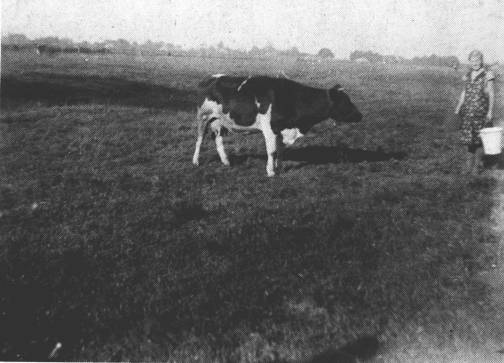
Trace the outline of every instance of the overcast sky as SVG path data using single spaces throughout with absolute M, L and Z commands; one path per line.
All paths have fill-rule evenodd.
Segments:
M 355 49 L 376 51 L 385 54 L 394 54 L 408 57 L 435 53 L 441 55 L 456 55 L 462 59 L 466 58 L 469 51 L 474 48 L 482 49 L 489 61 L 504 60 L 504 0 L 301 0 L 61 0 L 2 0 L 2 34 L 21 32 L 32 38 L 52 35 L 71 38 L 78 41 L 87 40 L 93 41 L 122 38 L 132 41 L 143 42 L 147 40 L 170 42 L 187 47 L 216 44 L 222 40 L 227 47 L 249 49 L 254 45 L 262 47 L 269 43 L 280 50 L 296 46 L 302 51 L 314 53 L 324 46 L 330 48 L 337 57 L 345 58 Z

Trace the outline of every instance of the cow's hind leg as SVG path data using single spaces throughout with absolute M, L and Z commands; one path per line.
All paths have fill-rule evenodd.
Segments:
M 230 164 L 224 148 L 223 137 L 220 135 L 216 135 L 216 137 L 215 139 L 217 151 L 221 160 L 221 161 L 224 165 L 229 166 Z
M 197 166 L 199 165 L 199 159 L 201 147 L 204 137 L 206 130 L 206 119 L 201 115 L 201 111 L 199 110 L 198 109 L 197 116 L 197 130 L 198 134 L 195 149 L 195 151 L 193 155 L 192 163 Z
M 201 146 L 203 139 L 204 134 L 198 134 L 198 137 L 196 143 L 195 151 L 193 157 L 192 163 L 197 166 L 199 165 L 199 158 Z
M 225 133 L 225 129 L 220 125 L 220 122 L 216 121 L 215 121 L 211 124 L 212 132 L 214 133 L 215 137 L 216 148 L 222 163 L 227 166 L 231 165 L 230 164 L 227 155 L 225 151 L 223 139 L 223 134 Z

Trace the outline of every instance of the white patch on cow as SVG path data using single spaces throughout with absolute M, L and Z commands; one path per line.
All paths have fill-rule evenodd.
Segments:
M 204 121 L 215 119 L 219 123 L 212 122 L 213 127 L 224 127 L 230 131 L 237 130 L 242 131 L 257 130 L 261 130 L 261 126 L 256 117 L 256 121 L 252 125 L 248 126 L 243 126 L 236 124 L 232 118 L 231 118 L 229 113 L 224 114 L 222 109 L 222 105 L 214 101 L 210 100 L 207 97 L 198 110 L 198 114 L 197 118 Z
M 198 118 L 204 118 L 207 120 L 214 118 L 220 118 L 222 114 L 222 105 L 214 101 L 210 100 L 206 97 L 205 99 L 198 111 Z
M 51 352 L 50 353 L 48 357 L 50 359 L 56 358 L 55 357 L 58 351 L 62 348 L 62 344 L 61 342 L 57 342 L 55 346 Z
M 223 126 L 222 123 L 221 119 L 216 119 L 210 123 L 210 128 L 212 132 L 216 135 L 220 135 L 222 127 Z
M 281 131 L 282 136 L 284 144 L 289 145 L 293 145 L 295 141 L 299 138 L 304 136 L 299 130 L 298 128 L 294 128 L 290 129 L 285 129 Z
M 242 82 L 237 89 L 238 93 L 241 89 L 247 82 L 251 77 L 250 75 L 249 77 Z
M 225 74 L 215 74 L 210 77 L 214 78 L 219 78 L 225 76 Z
M 260 108 L 260 104 L 258 100 L 257 99 L 256 97 L 255 99 L 255 104 L 258 109 Z

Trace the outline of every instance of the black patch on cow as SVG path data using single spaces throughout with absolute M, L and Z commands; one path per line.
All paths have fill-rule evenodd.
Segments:
M 332 118 L 339 121 L 350 122 L 360 121 L 362 116 L 357 109 L 351 102 L 349 97 L 342 91 L 338 85 L 329 90 L 320 89 L 306 86 L 289 79 L 261 76 L 249 77 L 219 76 L 204 81 L 199 84 L 203 89 L 202 96 L 216 102 L 222 105 L 224 114 L 228 114 L 238 126 L 250 126 L 255 122 L 258 113 L 265 114 L 271 105 L 271 127 L 274 133 L 278 135 L 283 129 L 298 128 L 303 135 L 314 125 L 328 118 Z
M 331 103 L 330 117 L 338 121 L 347 122 L 358 122 L 362 120 L 362 115 L 352 103 L 349 96 L 344 92 L 342 90 L 341 86 L 338 84 L 328 91 Z

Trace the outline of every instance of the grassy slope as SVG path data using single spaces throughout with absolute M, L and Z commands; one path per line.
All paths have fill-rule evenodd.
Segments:
M 268 69 L 273 74 L 283 69 L 293 78 L 327 87 L 336 81 L 344 85 L 367 118 L 360 126 L 320 124 L 286 156 L 286 173 L 272 180 L 265 177 L 264 145 L 260 136 L 233 136 L 228 143 L 234 167 L 221 167 L 210 141 L 202 153 L 203 165 L 194 169 L 190 163 L 194 143 L 193 116 L 183 98 L 192 99 L 194 85 L 204 73 L 260 71 L 266 62 L 249 63 L 187 62 L 178 59 L 140 62 L 128 59 L 96 58 L 87 63 L 71 57 L 62 59 L 2 59 L 3 79 L 20 87 L 40 82 L 65 91 L 60 96 L 34 95 L 32 100 L 15 98 L 2 86 L 2 130 L 0 217 L 1 260 L 0 267 L 0 349 L 3 358 L 44 359 L 57 341 L 64 343 L 59 359 L 180 359 L 187 354 L 258 360 L 272 356 L 288 359 L 342 344 L 361 334 L 377 334 L 386 348 L 421 329 L 434 335 L 441 346 L 474 338 L 473 330 L 481 329 L 493 315 L 483 287 L 470 277 L 487 264 L 481 244 L 492 241 L 482 225 L 491 210 L 490 195 L 494 181 L 484 177 L 469 180 L 459 177 L 461 153 L 449 118 L 457 89 L 457 76 L 446 70 L 398 68 L 342 63 L 306 65 L 280 61 Z M 146 94 L 177 92 L 175 99 L 150 101 Z M 87 93 L 99 98 L 64 98 Z M 112 97 L 110 91 L 111 83 L 119 90 Z M 492 339 L 491 334 L 480 335 L 479 340 Z

